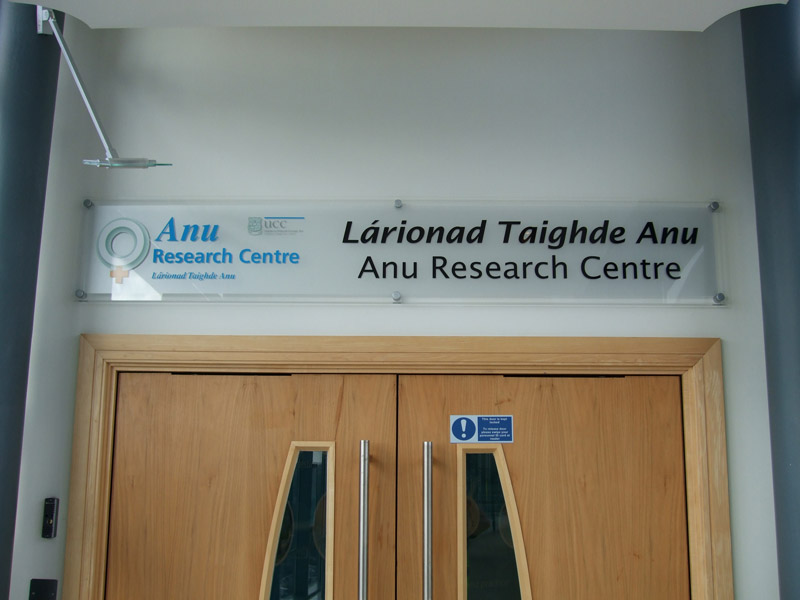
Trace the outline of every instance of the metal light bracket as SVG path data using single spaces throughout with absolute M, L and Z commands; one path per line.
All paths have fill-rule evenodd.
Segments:
M 52 30 L 43 25 L 48 21 L 51 10 L 41 6 L 37 5 L 36 9 L 37 25 L 37 33 L 39 34 L 52 35 Z
M 169 166 L 169 163 L 159 163 L 153 159 L 141 158 L 120 158 L 117 152 L 111 145 L 98 116 L 95 111 L 59 26 L 55 19 L 54 10 L 37 5 L 37 34 L 53 34 L 61 49 L 64 58 L 69 68 L 87 110 L 105 150 L 106 159 L 83 159 L 83 165 L 111 168 L 145 168 L 157 166 Z M 49 25 L 49 32 L 44 25 L 46 21 Z

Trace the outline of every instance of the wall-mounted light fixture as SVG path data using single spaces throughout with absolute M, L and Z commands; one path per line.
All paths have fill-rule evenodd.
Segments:
M 64 39 L 53 10 L 37 5 L 37 32 L 41 34 L 47 34 L 43 23 L 47 22 L 61 49 L 63 55 L 105 150 L 106 159 L 84 159 L 83 164 L 91 166 L 110 168 L 145 168 L 159 166 L 170 166 L 170 163 L 159 163 L 155 160 L 144 158 L 121 158 L 110 144 L 100 121 L 94 110 L 79 73 Z

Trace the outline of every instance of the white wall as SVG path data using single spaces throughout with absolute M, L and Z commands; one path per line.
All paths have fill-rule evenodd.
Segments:
M 778 598 L 773 505 L 758 269 L 739 20 L 733 15 L 701 34 L 567 31 L 393 29 L 246 29 L 91 31 L 75 20 L 68 23 L 68 38 L 111 137 L 121 154 L 173 161 L 172 168 L 125 172 L 83 168 L 79 160 L 103 155 L 65 68 L 60 83 L 44 229 L 24 442 L 11 598 L 25 598 L 30 577 L 62 577 L 66 518 L 56 541 L 39 539 L 42 499 L 60 495 L 66 510 L 78 334 L 82 332 L 205 334 L 664 336 L 721 337 L 723 342 L 736 597 L 760 600 Z M 729 267 L 726 308 L 355 306 L 96 304 L 74 302 L 83 198 L 104 199 L 375 199 L 551 199 L 555 198 L 720 200 L 724 207 L 723 241 Z

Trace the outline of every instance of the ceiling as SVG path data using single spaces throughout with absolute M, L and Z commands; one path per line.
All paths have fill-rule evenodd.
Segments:
M 701 31 L 725 15 L 752 6 L 777 3 L 772 0 L 51 0 L 49 7 L 78 18 L 93 28 L 126 28 L 204 26 L 373 26 L 399 27 L 485 27 Z

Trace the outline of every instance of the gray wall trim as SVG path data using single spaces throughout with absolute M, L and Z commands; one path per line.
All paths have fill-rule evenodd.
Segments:
M 36 31 L 36 6 L 0 0 L 0 155 L 0 476 L 0 598 L 9 594 L 26 394 L 39 254 L 60 54 L 56 41 L 50 36 L 38 35 Z
M 741 15 L 751 140 L 763 304 L 779 569 L 781 599 L 800 599 L 800 443 L 800 310 L 797 305 L 800 294 L 800 11 L 797 0 L 790 0 L 788 5 L 774 5 L 745 10 Z

